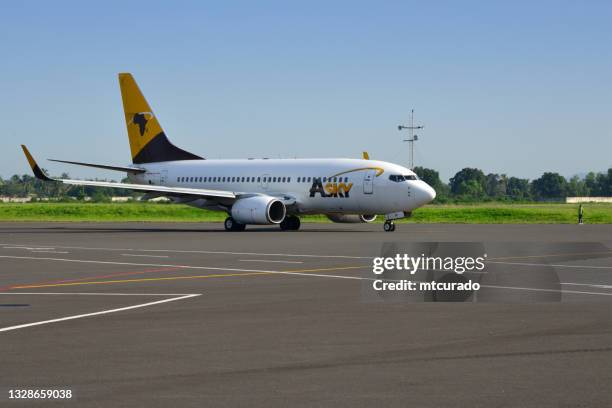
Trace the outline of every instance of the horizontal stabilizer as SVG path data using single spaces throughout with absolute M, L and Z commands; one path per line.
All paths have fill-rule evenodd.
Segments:
M 58 162 L 77 165 L 97 168 L 116 171 L 119 171 L 138 174 L 146 172 L 146 170 L 142 168 L 134 167 L 130 167 L 116 166 L 96 164 L 80 162 L 60 160 L 56 159 L 48 159 L 49 161 Z

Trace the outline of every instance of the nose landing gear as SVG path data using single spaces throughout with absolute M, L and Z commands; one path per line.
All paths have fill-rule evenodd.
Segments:
M 407 213 L 402 211 L 391 213 L 385 215 L 384 231 L 387 232 L 391 232 L 395 231 L 395 227 L 394 220 L 395 220 L 407 217 L 405 216 L 410 216 L 410 212 Z
M 393 221 L 391 220 L 387 220 L 384 224 L 384 231 L 387 232 L 391 232 L 395 231 L 395 225 Z

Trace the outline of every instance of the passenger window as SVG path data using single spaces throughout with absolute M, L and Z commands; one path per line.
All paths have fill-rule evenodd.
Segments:
M 288 177 L 287 179 L 287 183 L 288 181 L 290 184 L 291 180 L 291 177 Z
M 311 177 L 308 177 L 307 182 L 311 183 L 309 182 L 311 182 Z
M 260 177 L 257 177 L 257 182 L 260 182 Z

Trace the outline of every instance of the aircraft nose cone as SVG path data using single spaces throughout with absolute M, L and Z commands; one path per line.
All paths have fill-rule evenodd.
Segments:
M 430 186 L 426 184 L 425 193 L 426 194 L 428 198 L 427 202 L 430 202 L 434 200 L 436 196 L 436 191 Z
M 434 189 L 426 183 L 421 181 L 418 191 L 417 198 L 418 204 L 419 206 L 424 205 L 434 200 L 436 196 L 436 193 Z

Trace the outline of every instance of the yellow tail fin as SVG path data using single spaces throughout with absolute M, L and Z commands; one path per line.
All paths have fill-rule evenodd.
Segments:
M 131 74 L 127 73 L 120 73 L 119 78 L 126 124 L 133 163 L 143 163 L 179 160 L 186 160 L 203 159 L 198 156 L 176 147 L 168 140 L 158 121 Z

